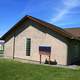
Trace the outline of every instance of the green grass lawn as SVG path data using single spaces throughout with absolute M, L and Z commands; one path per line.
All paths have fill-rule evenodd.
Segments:
M 52 67 L 40 65 L 30 64 L 26 63 L 22 63 L 15 61 L 9 60 L 3 59 L 5 60 L 0 59 L 0 80 L 80 80 L 80 70 L 65 69 L 61 68 Z

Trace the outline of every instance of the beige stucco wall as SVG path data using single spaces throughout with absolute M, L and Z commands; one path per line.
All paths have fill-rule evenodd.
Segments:
M 11 58 L 13 58 L 13 44 L 14 38 L 13 37 L 7 41 L 4 46 L 4 57 Z
M 18 35 L 16 36 L 15 41 L 15 57 L 26 59 L 31 60 L 39 61 L 40 60 L 39 56 L 40 58 L 39 53 L 39 46 L 43 45 L 50 46 L 51 46 L 51 59 L 52 61 L 56 60 L 58 64 L 61 64 L 66 65 L 67 63 L 67 45 L 63 42 L 56 38 L 46 33 L 46 34 L 35 28 L 31 26 L 30 26 Z M 26 40 L 27 38 L 31 38 L 31 55 L 30 56 L 26 56 Z M 45 54 L 43 57 L 42 55 L 42 61 L 44 62 L 46 58 Z M 8 46 L 10 44 L 10 47 L 12 44 L 11 42 L 11 44 L 9 43 L 12 41 L 8 42 Z M 8 49 L 7 51 L 12 52 L 12 48 L 11 47 L 11 51 Z M 8 56 L 8 54 L 10 53 L 6 52 Z

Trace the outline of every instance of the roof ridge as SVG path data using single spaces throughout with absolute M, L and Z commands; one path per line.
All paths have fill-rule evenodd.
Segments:
M 39 19 L 31 16 L 29 15 L 24 16 L 20 21 L 19 21 L 6 33 L 0 38 L 3 39 L 7 36 L 5 35 L 7 35 L 13 30 L 17 27 L 23 23 L 23 21 L 26 21 L 24 20 L 29 19 L 41 25 L 45 26 L 50 29 L 54 31 L 59 33 L 61 35 L 65 37 L 67 37 L 71 39 L 75 39 L 75 36 L 71 34 L 65 30 L 57 26 L 52 24 Z
M 35 19 L 42 22 L 42 23 L 47 24 L 52 27 L 63 32 L 65 34 L 70 36 L 70 38 L 73 37 L 71 38 L 75 37 L 75 36 L 68 32 L 66 30 L 55 25 L 44 21 L 40 19 L 32 17 L 33 16 L 29 16 L 30 19 Z

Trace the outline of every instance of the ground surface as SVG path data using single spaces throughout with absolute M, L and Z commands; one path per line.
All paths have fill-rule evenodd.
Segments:
M 32 64 L 25 63 L 21 63 L 16 61 L 9 60 L 3 59 L 5 60 L 1 59 L 0 60 L 0 80 L 80 80 L 80 68 L 79 70 L 65 69 L 56 67 L 52 67 L 40 65 Z

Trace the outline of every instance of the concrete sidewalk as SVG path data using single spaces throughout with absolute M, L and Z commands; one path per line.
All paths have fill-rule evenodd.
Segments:
M 51 65 L 42 63 L 40 64 L 39 62 L 26 60 L 22 59 L 15 59 L 13 60 L 18 61 L 24 63 L 34 64 L 47 66 L 53 67 L 66 68 L 70 69 L 79 70 L 80 68 L 78 65 L 67 65 L 69 66 L 63 65 Z

